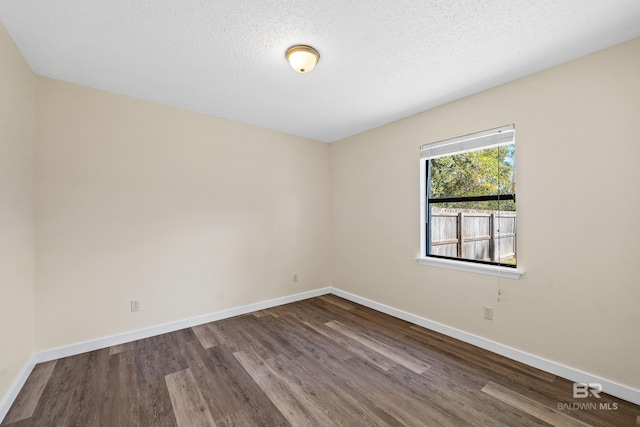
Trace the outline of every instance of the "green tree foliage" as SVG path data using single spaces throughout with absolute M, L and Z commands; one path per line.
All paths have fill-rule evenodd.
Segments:
M 514 194 L 513 181 L 515 144 L 507 146 L 496 147 L 431 159 L 431 198 L 465 197 L 476 196 Z M 502 210 L 515 211 L 515 203 L 511 201 L 486 201 L 480 202 L 438 203 L 437 207 L 452 208 Z

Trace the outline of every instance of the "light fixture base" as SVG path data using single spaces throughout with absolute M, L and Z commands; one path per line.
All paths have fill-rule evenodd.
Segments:
M 306 73 L 312 70 L 319 61 L 320 56 L 317 50 L 310 46 L 306 45 L 296 45 L 289 48 L 286 53 L 286 57 L 293 69 L 300 73 Z

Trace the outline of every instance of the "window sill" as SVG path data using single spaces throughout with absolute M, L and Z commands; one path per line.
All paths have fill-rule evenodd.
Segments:
M 451 269 L 488 275 L 503 277 L 513 279 L 519 279 L 522 274 L 524 274 L 524 271 L 514 268 L 491 265 L 469 262 L 445 259 L 419 256 L 415 258 L 420 264 L 425 265 Z

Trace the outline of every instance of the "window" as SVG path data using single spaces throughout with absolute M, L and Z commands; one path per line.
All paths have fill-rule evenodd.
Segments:
M 517 267 L 516 240 L 515 144 L 515 125 L 509 125 L 494 129 L 424 145 L 421 148 L 421 259 L 439 259 L 501 267 L 513 268 Z M 502 268 L 497 271 L 506 271 Z

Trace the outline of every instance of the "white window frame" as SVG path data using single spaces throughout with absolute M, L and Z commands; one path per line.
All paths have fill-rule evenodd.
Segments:
M 514 139 L 513 134 L 516 127 L 512 124 L 498 128 L 424 145 L 421 147 L 420 166 L 420 255 L 415 258 L 420 264 L 469 272 L 515 279 L 519 279 L 524 272 L 522 269 L 497 265 L 479 263 L 465 260 L 437 258 L 426 255 L 427 249 L 427 161 L 435 156 L 443 156 L 466 151 L 471 151 L 482 147 L 495 146 L 503 144 Z

